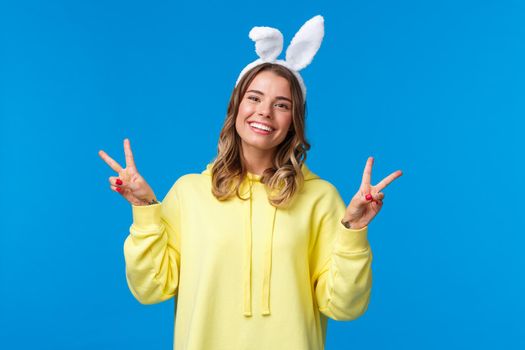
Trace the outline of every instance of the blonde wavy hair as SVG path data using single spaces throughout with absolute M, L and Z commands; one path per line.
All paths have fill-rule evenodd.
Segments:
M 253 68 L 244 75 L 234 89 L 231 95 L 224 124 L 220 134 L 218 145 L 218 152 L 213 162 L 212 171 L 212 193 L 218 200 L 223 201 L 235 195 L 243 200 L 239 192 L 240 186 L 247 174 L 247 170 L 243 161 L 241 139 L 237 132 L 235 127 L 239 106 L 248 87 L 258 73 L 265 71 L 269 71 L 288 80 L 291 91 L 292 107 L 292 121 L 288 134 L 278 147 L 272 162 L 273 166 L 264 171 L 260 180 L 266 186 L 269 202 L 276 207 L 284 207 L 289 204 L 298 190 L 302 187 L 304 180 L 301 168 L 306 159 L 307 151 L 311 148 L 305 137 L 306 101 L 304 101 L 300 85 L 293 73 L 282 65 L 270 63 L 264 63 Z

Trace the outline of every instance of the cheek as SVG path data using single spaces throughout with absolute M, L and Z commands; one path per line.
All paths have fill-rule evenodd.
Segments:
M 253 109 L 251 105 L 247 103 L 241 102 L 241 104 L 239 106 L 238 112 L 238 116 L 243 117 L 245 117 L 251 115 L 253 111 L 251 110 Z
M 242 129 L 243 123 L 243 119 L 240 115 L 240 110 L 238 114 L 238 116 L 237 114 L 235 125 L 237 133 L 240 134 L 240 133 Z
M 236 129 L 238 134 L 241 134 L 245 127 L 246 117 L 247 119 L 246 111 L 240 107 L 239 108 L 238 113 L 236 117 L 236 121 L 235 123 Z
M 250 117 L 254 113 L 253 108 L 250 104 L 242 103 L 239 106 L 239 107 L 236 119 L 236 126 L 238 133 L 240 128 L 241 129 L 245 128 L 245 125 L 246 119 Z
M 281 124 L 281 127 L 288 132 L 289 130 L 292 126 L 292 118 L 291 113 L 290 115 L 284 116 L 283 116 Z

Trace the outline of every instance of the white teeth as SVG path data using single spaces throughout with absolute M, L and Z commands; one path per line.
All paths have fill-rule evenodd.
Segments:
M 273 129 L 269 127 L 259 123 L 250 123 L 251 126 L 256 128 L 271 132 L 272 130 L 273 132 Z

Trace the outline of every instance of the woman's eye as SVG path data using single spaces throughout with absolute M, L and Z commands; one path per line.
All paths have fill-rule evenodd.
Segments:
M 280 108 L 287 109 L 287 110 L 291 108 L 286 104 L 279 103 L 281 104 L 276 104 L 276 106 Z
M 259 101 L 259 98 L 255 96 L 248 96 L 248 99 L 255 101 Z

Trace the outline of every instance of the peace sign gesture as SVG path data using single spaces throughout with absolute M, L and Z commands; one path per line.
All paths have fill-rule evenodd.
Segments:
M 384 195 L 381 191 L 394 180 L 402 175 L 401 169 L 392 173 L 376 185 L 372 186 L 370 183 L 371 180 L 372 166 L 374 159 L 373 157 L 369 157 L 364 170 L 362 181 L 359 191 L 355 194 L 347 208 L 342 223 L 353 229 L 358 229 L 367 226 L 374 217 L 378 214 L 382 207 L 383 203 Z M 350 226 L 346 225 L 345 222 L 349 224 Z
M 110 188 L 114 191 L 120 193 L 129 203 L 136 205 L 146 205 L 156 203 L 156 198 L 154 192 L 144 179 L 138 172 L 136 167 L 130 145 L 129 139 L 124 139 L 124 148 L 126 163 L 126 168 L 121 168 L 123 167 L 110 157 L 102 150 L 98 151 L 99 156 L 116 172 L 118 173 L 118 177 L 114 176 L 109 176 Z

